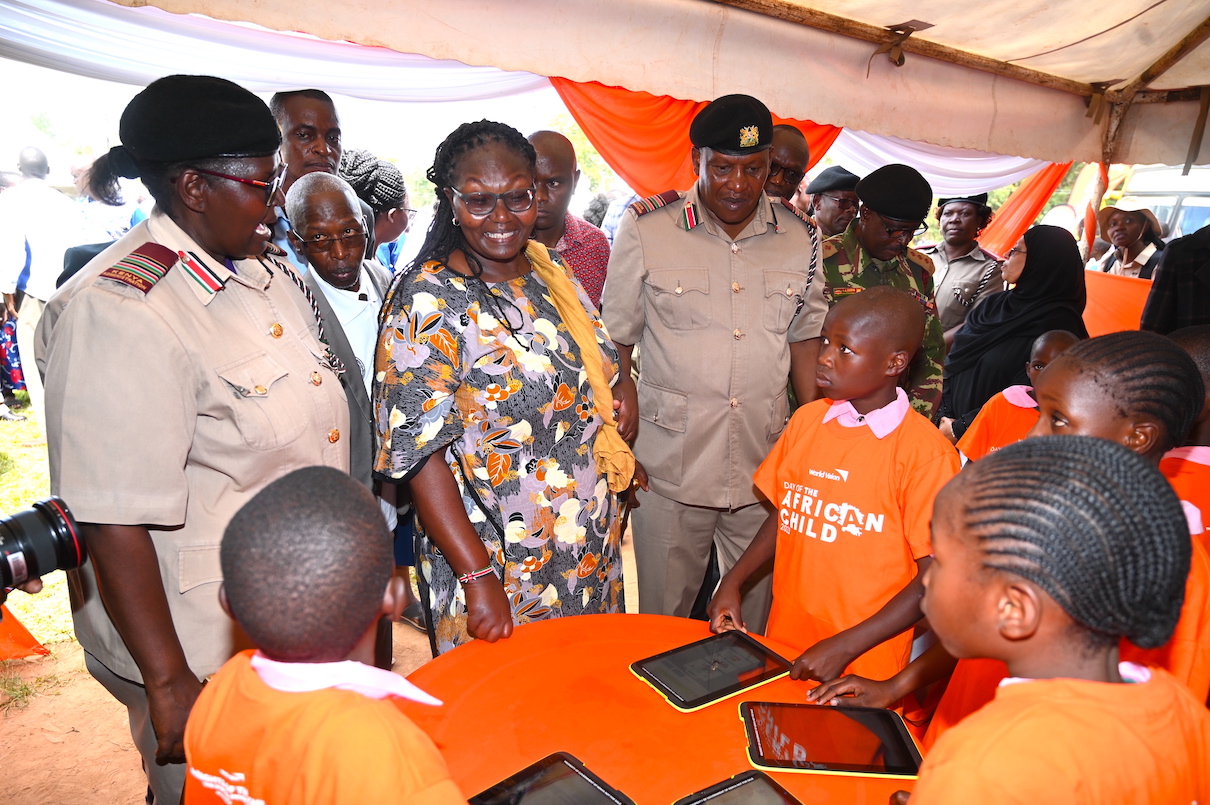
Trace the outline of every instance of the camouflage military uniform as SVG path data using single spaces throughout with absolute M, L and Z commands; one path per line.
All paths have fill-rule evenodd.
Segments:
M 864 253 L 852 223 L 845 232 L 827 239 L 823 245 L 824 296 L 830 308 L 844 296 L 877 285 L 887 285 L 911 291 L 926 307 L 926 325 L 924 341 L 906 376 L 905 388 L 915 410 L 932 420 L 940 406 L 945 348 L 943 332 L 936 308 L 932 275 L 933 265 L 930 258 L 912 249 L 889 261 L 878 260 Z

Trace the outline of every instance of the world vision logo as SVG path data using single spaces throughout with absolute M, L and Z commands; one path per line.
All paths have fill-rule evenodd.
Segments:
M 807 470 L 812 477 L 818 477 L 834 481 L 843 481 L 847 482 L 849 474 L 849 470 L 837 468 L 834 472 L 812 469 Z

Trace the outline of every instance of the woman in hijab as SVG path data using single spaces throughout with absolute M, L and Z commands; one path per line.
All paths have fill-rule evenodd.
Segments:
M 1087 298 L 1083 264 L 1075 240 L 1066 229 L 1043 225 L 1030 229 L 1009 252 L 1000 270 L 1008 289 L 987 298 L 971 312 L 956 335 L 945 364 L 941 410 L 943 433 L 952 428 L 953 439 L 960 438 L 986 401 L 1008 386 L 1027 383 L 1026 368 L 1032 343 L 1042 333 L 1060 328 L 1088 338 L 1082 316 Z

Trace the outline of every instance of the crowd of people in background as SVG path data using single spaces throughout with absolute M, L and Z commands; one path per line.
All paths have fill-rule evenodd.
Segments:
M 419 214 L 396 165 L 346 145 L 336 103 L 319 88 L 278 92 L 268 104 L 224 79 L 175 75 L 150 84 L 122 113 L 120 144 L 77 173 L 77 200 L 46 184 L 47 158 L 35 148 L 20 152 L 18 181 L 0 193 L 0 280 L 34 414 L 46 429 L 52 484 L 81 521 L 91 560 L 70 576 L 73 616 L 90 673 L 126 706 L 153 802 L 217 802 L 237 771 L 247 791 L 278 792 L 284 778 L 339 773 L 343 758 L 371 756 L 378 739 L 409 747 L 397 789 L 436 802 L 462 801 L 434 745 L 400 712 L 362 699 L 426 698 L 391 673 L 391 622 L 401 619 L 427 634 L 434 657 L 469 642 L 507 640 L 516 626 L 550 618 L 626 611 L 621 542 L 633 535 L 640 611 L 764 633 L 797 650 L 792 676 L 821 683 L 809 696 L 898 709 L 930 748 L 914 802 L 952 802 L 957 793 L 1075 789 L 1106 762 L 1065 748 L 1072 773 L 1030 776 L 1068 700 L 1089 711 L 1130 767 L 1100 788 L 1095 801 L 1210 798 L 1210 490 L 1208 230 L 1165 244 L 1152 211 L 1105 206 L 1098 219 L 1106 256 L 1092 265 L 1068 229 L 1034 225 L 1002 256 L 978 242 L 995 215 L 986 193 L 938 198 L 920 170 L 893 163 L 859 176 L 836 164 L 811 176 L 808 141 L 749 95 L 725 95 L 701 109 L 685 143 L 697 181 L 650 197 L 595 198 L 581 217 L 570 210 L 581 176 L 571 139 L 484 120 L 462 124 L 439 145 L 428 173 L 437 202 Z M 1086 269 L 1153 280 L 1142 331 L 1090 339 L 1084 323 Z M 1125 685 L 1123 712 L 1166 712 L 1168 731 L 1132 734 L 1104 685 Z M 262 752 L 300 753 L 299 738 L 325 748 L 325 769 L 257 764 Z M 1014 699 L 994 692 L 1002 679 L 1026 676 L 1052 681 Z M 316 714 L 349 710 L 358 741 L 343 741 Z M 155 206 L 132 205 L 130 180 L 139 180 Z M 941 241 L 913 249 L 933 216 Z M 9 385 L 0 420 L 21 419 Z M 937 640 L 923 654 L 912 638 L 930 626 Z M 923 693 L 951 677 L 940 704 Z M 1023 724 L 1008 742 L 999 730 L 1014 718 Z M 281 723 L 316 725 L 286 735 Z

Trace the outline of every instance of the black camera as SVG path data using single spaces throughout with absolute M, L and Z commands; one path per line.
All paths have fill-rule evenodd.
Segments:
M 11 588 L 59 569 L 76 569 L 87 559 L 87 551 L 77 524 L 65 503 L 59 497 L 51 497 L 33 504 L 30 508 L 0 519 L 0 585 Z

